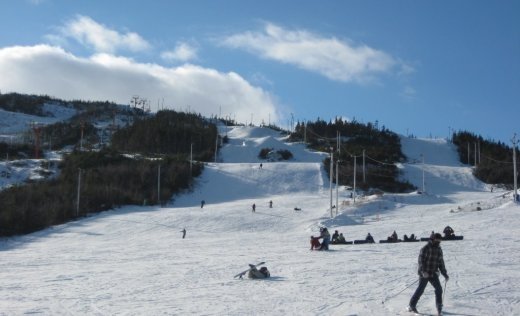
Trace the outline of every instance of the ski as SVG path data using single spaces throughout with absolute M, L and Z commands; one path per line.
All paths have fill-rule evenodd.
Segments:
M 241 278 L 247 273 L 251 270 L 251 268 L 264 264 L 266 263 L 264 262 L 260 262 L 254 265 L 250 264 L 250 268 L 248 268 L 248 269 L 241 272 L 234 276 L 234 278 Z
M 404 310 L 410 314 L 410 315 L 425 316 L 440 316 L 444 315 L 442 313 L 440 314 L 434 313 L 436 314 L 427 313 L 417 312 L 409 311 L 408 309 Z

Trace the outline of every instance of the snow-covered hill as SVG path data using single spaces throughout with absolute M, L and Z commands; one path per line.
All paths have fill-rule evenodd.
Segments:
M 442 244 L 450 280 L 446 285 L 445 308 L 448 315 L 520 315 L 520 259 L 519 208 L 505 192 L 489 192 L 483 184 L 473 178 L 468 167 L 458 163 L 452 146 L 442 141 L 403 139 L 403 149 L 410 162 L 402 165 L 403 176 L 421 188 L 424 169 L 426 194 L 390 194 L 360 198 L 354 206 L 348 192 L 340 189 L 340 208 L 330 218 L 329 201 L 329 185 L 320 162 L 327 154 L 309 152 L 300 144 L 285 144 L 283 137 L 270 130 L 247 127 L 233 127 L 226 131 L 231 142 L 222 148 L 221 163 L 209 163 L 193 191 L 177 196 L 168 207 L 125 207 L 25 236 L 0 240 L 0 315 L 40 314 L 45 315 L 353 315 L 406 315 L 405 308 L 414 290 L 417 256 L 422 243 L 412 243 L 332 246 L 329 252 L 309 251 L 309 235 L 318 235 L 318 226 L 323 225 L 343 233 L 347 239 L 362 239 L 369 231 L 377 239 L 383 239 L 396 230 L 400 236 L 413 233 L 427 237 L 432 230 L 438 231 L 448 224 L 465 237 L 463 241 L 447 241 Z M 258 261 L 265 261 L 273 278 L 260 281 L 234 280 L 232 276 Z M 295 158 L 289 162 L 264 162 L 260 170 L 258 152 L 265 147 L 290 150 Z M 429 286 L 418 305 L 420 310 L 430 313 L 435 309 L 433 290 Z M 180 238 L 183 227 L 187 230 L 186 239 Z M 199 202 L 204 199 L 206 204 L 202 209 Z M 253 203 L 257 206 L 254 214 L 251 209 Z M 420 154 L 425 156 L 424 166 Z

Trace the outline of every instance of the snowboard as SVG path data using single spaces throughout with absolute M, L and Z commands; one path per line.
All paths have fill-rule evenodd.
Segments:
M 260 262 L 256 264 L 255 265 L 251 264 L 250 263 L 250 268 L 248 268 L 248 269 L 241 272 L 235 275 L 234 278 L 238 278 L 242 279 L 243 276 L 247 273 L 253 268 L 260 265 L 265 264 L 265 262 Z

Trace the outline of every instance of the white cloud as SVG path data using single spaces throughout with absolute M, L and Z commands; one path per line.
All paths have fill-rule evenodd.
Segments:
M 174 50 L 166 51 L 161 54 L 161 58 L 168 61 L 177 61 L 186 62 L 192 60 L 197 60 L 197 48 L 194 46 L 184 42 L 179 42 L 176 46 Z
M 355 45 L 349 41 L 342 40 L 332 37 L 328 38 L 320 36 L 304 30 L 291 31 L 271 23 L 266 23 L 264 30 L 260 32 L 247 32 L 233 35 L 223 39 L 223 45 L 228 47 L 244 49 L 265 58 L 291 64 L 303 69 L 321 74 L 332 80 L 344 82 L 366 82 L 374 79 L 378 75 L 391 72 L 399 63 L 396 59 L 384 52 L 365 45 Z M 406 71 L 412 71 L 408 67 Z
M 66 38 L 70 38 L 74 39 L 83 45 L 93 48 L 96 52 L 105 53 L 113 53 L 121 49 L 133 51 L 140 51 L 147 50 L 150 46 L 150 44 L 138 34 L 133 32 L 129 32 L 122 34 L 103 25 L 86 16 L 79 15 L 73 20 L 68 22 L 64 27 L 60 28 L 60 35 Z
M 241 122 L 248 122 L 253 113 L 257 124 L 270 118 L 273 123 L 279 118 L 280 113 L 272 95 L 260 88 L 253 86 L 239 75 L 233 72 L 225 73 L 192 65 L 173 68 L 168 68 L 155 64 L 138 63 L 130 59 L 106 54 L 98 54 L 88 58 L 80 58 L 69 53 L 60 48 L 46 45 L 27 47 L 17 46 L 0 49 L 0 88 L 2 92 L 16 92 L 34 94 L 43 94 L 65 99 L 106 100 L 128 105 L 133 95 L 138 95 L 151 101 L 152 107 L 156 106 L 155 101 L 164 98 L 164 105 L 176 110 L 190 110 L 208 116 L 221 114 L 231 116 Z

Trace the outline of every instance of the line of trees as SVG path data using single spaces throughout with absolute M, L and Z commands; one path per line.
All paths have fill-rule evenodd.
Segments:
M 306 141 L 310 148 L 321 151 L 328 152 L 333 148 L 334 156 L 334 166 L 339 158 L 339 184 L 352 186 L 354 181 L 354 156 L 357 156 L 356 163 L 357 167 L 356 178 L 357 187 L 364 190 L 375 188 L 390 192 L 406 192 L 416 189 L 412 184 L 400 180 L 400 172 L 394 163 L 406 161 L 401 149 L 400 139 L 398 135 L 388 130 L 384 126 L 380 128 L 378 122 L 365 124 L 354 121 L 348 122 L 338 117 L 335 121 L 327 122 L 319 119 L 314 122 L 296 123 L 295 131 L 291 134 L 290 139 L 294 141 Z M 327 174 L 330 170 L 330 158 L 326 158 L 323 163 Z M 361 170 L 363 151 L 365 155 L 365 179 Z M 340 151 L 338 155 L 337 141 L 339 132 L 340 139 Z M 332 176 L 334 181 L 336 176 L 335 171 Z
M 453 143 L 457 146 L 460 162 L 471 165 L 476 166 L 474 170 L 474 175 L 480 180 L 486 183 L 503 185 L 507 188 L 512 189 L 513 185 L 513 153 L 512 148 L 501 142 L 496 142 L 484 139 L 480 136 L 466 131 L 461 131 L 452 134 Z

